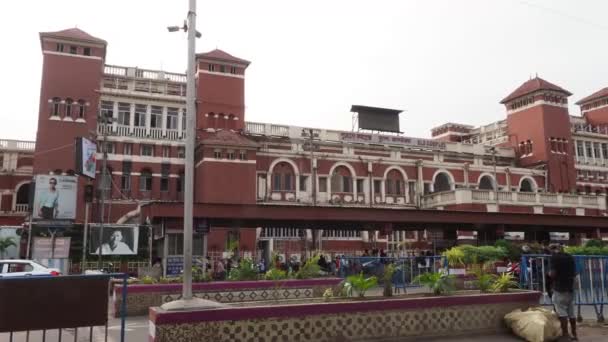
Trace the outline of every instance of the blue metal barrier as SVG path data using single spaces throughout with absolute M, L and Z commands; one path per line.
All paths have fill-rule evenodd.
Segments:
M 105 273 L 103 274 L 77 275 L 53 276 L 32 276 L 8 277 L 0 278 L 0 282 L 7 282 L 9 285 L 11 280 L 29 280 L 34 281 L 43 278 L 107 278 L 109 282 L 112 279 L 121 279 L 123 287 L 122 296 L 122 301 L 120 311 L 121 328 L 120 331 L 120 341 L 125 342 L 125 336 L 127 301 L 127 286 L 129 275 L 125 273 Z M 62 329 L 74 329 L 74 341 L 79 341 L 82 339 L 78 339 L 78 328 L 82 328 L 84 327 L 60 327 L 48 330 L 57 330 L 57 337 L 58 341 L 62 341 Z M 43 342 L 51 336 L 47 336 L 47 330 L 41 330 L 41 338 Z M 12 342 L 14 336 L 19 331 L 9 331 L 8 333 L 9 341 Z M 93 336 L 93 326 L 84 328 L 89 328 L 89 341 L 94 341 Z M 108 339 L 108 323 L 106 320 L 104 333 L 106 342 Z M 26 330 L 25 335 L 26 341 L 29 341 L 33 331 Z
M 578 319 L 582 321 L 581 306 L 593 306 L 598 322 L 604 322 L 604 316 L 603 311 L 604 305 L 608 305 L 608 256 L 574 255 L 577 277 L 574 284 L 575 302 L 578 310 Z M 551 299 L 552 288 L 551 280 L 547 275 L 551 268 L 550 255 L 522 255 L 522 259 L 520 267 L 520 284 L 522 288 L 539 291 L 543 293 L 540 303 L 542 305 L 553 305 Z
M 340 266 L 337 273 L 339 277 L 345 278 L 351 275 L 356 275 L 362 272 L 366 277 L 373 276 L 377 276 L 381 284 L 383 280 L 384 267 L 389 264 L 394 264 L 396 268 L 392 278 L 393 286 L 397 289 L 404 289 L 410 287 L 419 287 L 420 285 L 413 282 L 416 276 L 424 273 L 433 272 L 438 272 L 446 267 L 445 257 L 439 256 L 401 257 L 371 257 L 349 256 L 342 256 L 340 259 Z

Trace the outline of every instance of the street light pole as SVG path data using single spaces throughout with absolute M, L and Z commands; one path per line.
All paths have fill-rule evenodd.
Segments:
M 193 219 L 194 155 L 196 132 L 195 77 L 195 56 L 196 22 L 196 0 L 189 0 L 189 8 L 187 18 L 187 32 L 188 36 L 187 61 L 187 78 L 186 101 L 187 107 L 186 130 L 185 161 L 185 183 L 184 206 L 184 235 L 183 242 L 184 260 L 183 279 L 182 298 L 187 301 L 192 299 L 192 275 Z
M 102 164 L 101 183 L 102 187 L 100 193 L 100 206 L 101 204 L 100 213 L 101 217 L 100 222 L 98 238 L 98 262 L 97 269 L 100 270 L 102 269 L 102 245 L 105 214 L 105 198 L 107 170 L 107 130 L 110 128 L 107 124 L 109 120 L 103 112 L 101 119 L 103 126 L 103 140 L 102 149 L 103 157 Z

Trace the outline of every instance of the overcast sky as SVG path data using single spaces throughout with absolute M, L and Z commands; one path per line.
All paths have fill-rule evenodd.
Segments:
M 350 104 L 358 104 L 403 109 L 400 128 L 409 136 L 429 137 L 432 127 L 449 121 L 477 125 L 490 123 L 505 118 L 505 109 L 497 102 L 535 74 L 572 92 L 570 114 L 579 115 L 579 109 L 571 104 L 608 84 L 608 26 L 605 22 L 608 1 L 530 0 L 491 1 L 483 0 L 405 1 L 308 0 L 304 1 L 198 0 L 198 29 L 204 35 L 197 43 L 197 52 L 207 51 L 216 47 L 252 62 L 246 73 L 246 120 L 351 130 Z M 42 1 L 1 1 L 0 6 L 0 30 L 2 38 L 0 97 L 3 105 L 0 138 L 35 139 L 38 111 L 42 59 L 38 32 L 59 30 L 76 26 L 109 42 L 106 63 L 179 72 L 185 72 L 185 35 L 168 33 L 165 26 L 179 24 L 186 16 L 187 0 L 62 0 Z

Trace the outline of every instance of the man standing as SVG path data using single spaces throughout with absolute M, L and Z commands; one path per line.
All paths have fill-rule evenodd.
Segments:
M 574 283 L 576 275 L 575 262 L 573 257 L 569 254 L 564 253 L 561 246 L 557 244 L 552 244 L 549 248 L 552 254 L 550 261 L 550 269 L 549 276 L 551 277 L 553 285 L 553 292 L 552 299 L 556 312 L 559 317 L 562 330 L 562 337 L 568 337 L 568 320 L 570 323 L 572 334 L 571 341 L 578 341 L 576 330 L 576 319 L 574 305 Z
M 48 190 L 41 195 L 39 202 L 39 210 L 38 215 L 43 219 L 54 219 L 58 210 L 58 204 L 59 196 L 58 192 L 56 188 L 57 182 L 57 178 L 49 178 L 49 186 Z

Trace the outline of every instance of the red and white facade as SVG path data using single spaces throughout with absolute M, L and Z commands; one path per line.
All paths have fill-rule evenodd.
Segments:
M 43 57 L 43 69 L 38 126 L 33 164 L 17 166 L 18 176 L 5 169 L 1 177 L 3 218 L 19 210 L 16 200 L 20 182 L 33 174 L 70 173 L 74 167 L 73 141 L 77 136 L 94 137 L 102 146 L 102 135 L 107 134 L 108 168 L 110 179 L 102 180 L 100 162 L 96 187 L 107 194 L 106 222 L 137 224 L 146 220 L 140 216 L 141 205 L 153 201 L 180 202 L 183 189 L 185 116 L 197 115 L 197 149 L 195 157 L 195 202 L 266 205 L 392 208 L 396 210 L 423 209 L 599 216 L 606 215 L 606 193 L 608 186 L 608 93 L 605 89 L 579 101 L 583 116 L 570 116 L 567 105 L 570 92 L 539 78 L 530 79 L 501 101 L 506 111 L 504 120 L 480 128 L 451 122 L 432 129 L 432 139 L 411 138 L 402 135 L 344 131 L 247 121 L 245 114 L 245 75 L 249 62 L 219 50 L 197 54 L 197 113 L 187 113 L 185 103 L 186 83 L 184 74 L 111 65 L 105 60 L 107 43 L 78 29 L 40 34 Z M 226 250 L 227 241 L 237 237 L 242 250 L 254 251 L 261 241 L 268 241 L 275 250 L 303 250 L 303 245 L 317 239 L 312 231 L 289 228 L 241 227 L 222 228 L 212 227 L 208 242 L 209 252 Z M 321 233 L 322 249 L 337 252 L 361 251 L 366 248 L 392 248 L 401 243 L 432 239 L 422 226 L 420 231 L 381 233 L 361 231 L 326 230 Z M 158 255 L 179 254 L 180 221 L 166 221 L 167 238 L 156 247 Z M 97 124 L 98 113 L 113 117 L 112 124 Z M 10 153 L 20 155 L 23 151 L 6 149 L 3 166 L 9 165 Z M 92 221 L 99 222 L 99 204 L 94 202 Z M 77 223 L 83 223 L 85 209 L 82 204 L 78 209 Z M 314 134 L 312 154 L 309 134 L 311 128 Z M 87 180 L 81 178 L 80 199 Z

